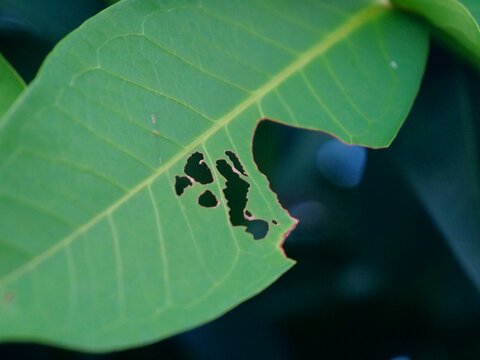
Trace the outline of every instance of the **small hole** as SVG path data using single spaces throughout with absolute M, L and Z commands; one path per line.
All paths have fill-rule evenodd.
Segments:
M 252 217 L 252 213 L 250 211 L 246 210 L 245 211 L 245 215 L 248 217 Z
M 240 173 L 245 176 L 248 176 L 244 169 L 244 168 L 236 154 L 231 151 L 227 150 L 225 153 L 233 164 L 235 169 Z
M 180 196 L 183 194 L 186 188 L 193 185 L 192 181 L 186 176 L 175 176 L 175 190 L 177 195 Z
M 252 234 L 255 240 L 259 240 L 265 238 L 267 234 L 269 229 L 268 222 L 265 221 L 260 219 L 256 219 L 254 220 L 248 221 L 246 230 L 247 232 Z
M 215 207 L 218 205 L 218 201 L 215 195 L 209 190 L 207 190 L 201 194 L 198 199 L 198 202 L 201 206 L 209 208 Z
M 186 164 L 184 168 L 185 174 L 189 175 L 192 178 L 197 182 L 204 185 L 212 183 L 214 181 L 211 170 L 204 160 L 204 155 L 197 151 L 190 155 L 190 156 L 187 160 Z
M 272 220 L 272 224 L 277 225 L 278 225 L 278 221 L 274 220 Z

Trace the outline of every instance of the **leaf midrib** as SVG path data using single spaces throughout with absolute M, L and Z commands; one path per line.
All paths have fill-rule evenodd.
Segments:
M 373 18 L 389 11 L 387 7 L 376 4 L 360 11 L 353 15 L 315 45 L 303 53 L 294 61 L 257 90 L 253 91 L 249 97 L 220 119 L 209 129 L 203 133 L 176 155 L 157 169 L 154 173 L 138 184 L 117 201 L 57 243 L 0 279 L 0 288 L 6 287 L 67 246 L 81 234 L 110 214 L 127 201 L 150 184 L 198 146 L 241 114 L 252 105 L 259 101 L 291 76 L 306 66 L 333 46 L 338 43 Z

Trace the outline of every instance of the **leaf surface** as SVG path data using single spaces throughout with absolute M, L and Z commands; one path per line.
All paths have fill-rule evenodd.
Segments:
M 443 35 L 442 38 L 449 45 L 471 60 L 477 67 L 480 66 L 480 29 L 479 25 L 480 17 L 480 2 L 477 0 L 392 0 L 392 3 L 400 7 L 416 13 L 428 20 L 433 25 L 440 30 Z
M 0 131 L 0 336 L 4 339 L 27 339 L 93 351 L 103 351 L 151 342 L 211 320 L 267 287 L 293 264 L 281 250 L 282 241 L 296 223 L 279 204 L 267 181 L 254 164 L 251 149 L 253 134 L 260 118 L 271 118 L 286 124 L 327 131 L 346 142 L 378 147 L 387 146 L 395 136 L 411 106 L 422 76 L 428 47 L 428 32 L 412 18 L 372 1 L 213 1 L 153 1 L 125 0 L 94 17 L 57 46 L 19 104 L 10 112 Z
M 0 53 L 0 123 L 2 120 L 3 116 L 6 112 L 10 106 L 24 89 L 25 89 L 26 85 L 22 79 L 3 56 Z

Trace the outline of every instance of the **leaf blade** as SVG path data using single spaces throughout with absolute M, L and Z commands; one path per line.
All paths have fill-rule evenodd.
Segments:
M 286 123 L 330 131 L 345 139 L 383 147 L 391 141 L 407 112 L 419 85 L 427 50 L 426 31 L 405 16 L 368 2 L 337 8 L 348 13 L 328 22 L 333 14 L 312 11 L 315 1 L 299 7 L 289 0 L 281 4 L 293 14 L 315 14 L 319 29 L 327 23 L 327 34 L 298 29 L 298 21 L 290 21 L 294 36 L 282 43 L 275 33 L 285 18 L 267 9 L 262 10 L 254 1 L 231 5 L 212 1 L 199 8 L 194 1 L 159 5 L 137 1 L 124 1 L 94 18 L 58 46 L 24 98 L 24 103 L 6 121 L 0 134 L 0 184 L 2 195 L 0 209 L 15 214 L 0 226 L 1 245 L 18 247 L 33 258 L 11 258 L 2 263 L 0 284 L 1 294 L 16 293 L 16 302 L 1 303 L 0 336 L 30 338 L 90 350 L 107 350 L 152 341 L 209 320 L 263 289 L 291 266 L 279 246 L 295 222 L 283 211 L 252 159 L 250 144 L 258 120 L 264 116 L 281 119 Z M 340 81 L 340 75 L 329 75 L 327 89 L 336 87 L 344 92 L 335 108 L 326 113 L 320 103 L 326 94 L 317 95 L 310 104 L 297 103 L 294 95 L 282 99 L 276 94 L 293 90 L 308 90 L 297 70 L 310 65 L 313 70 L 324 66 L 321 54 L 348 49 L 346 40 L 358 32 L 356 52 L 360 63 L 368 65 L 372 56 L 375 72 L 368 66 L 366 73 L 376 82 L 378 98 L 361 98 L 363 77 Z M 270 225 L 267 239 L 255 243 L 242 227 L 232 227 L 224 193 L 227 183 L 215 164 L 228 150 L 237 154 L 249 177 L 248 208 L 257 219 L 274 220 L 280 225 Z M 174 191 L 173 178 L 182 172 L 186 156 L 193 151 L 202 152 L 217 181 L 199 188 L 198 183 L 179 198 Z M 181 40 L 184 33 L 196 33 L 203 45 L 223 61 L 212 67 L 205 52 L 170 39 L 172 32 Z M 352 120 L 346 126 L 357 132 L 358 122 L 364 126 L 355 138 L 342 132 L 343 121 L 355 116 L 355 110 L 371 111 L 368 125 Z M 214 192 L 222 204 L 213 210 L 195 206 L 201 188 Z M 348 60 L 336 55 L 330 66 L 348 70 Z M 245 27 L 238 17 L 247 23 L 258 12 L 265 21 Z M 387 39 L 398 43 L 388 46 L 380 39 L 378 29 L 384 30 Z M 43 295 L 34 301 L 27 296 L 35 291 Z M 392 69 L 390 54 L 396 59 L 398 69 Z M 323 90 L 310 83 L 311 93 Z M 405 56 L 406 45 L 416 56 Z M 67 63 L 63 54 L 76 54 Z M 398 97 L 383 106 L 380 100 Z M 34 173 L 37 183 L 25 181 Z M 295 121 L 281 106 L 300 119 Z M 38 228 L 49 229 L 47 234 L 37 232 Z M 311 115 L 300 113 L 305 105 Z M 344 104 L 351 113 L 341 113 Z

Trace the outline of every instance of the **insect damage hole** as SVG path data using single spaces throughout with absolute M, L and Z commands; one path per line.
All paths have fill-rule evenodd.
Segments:
M 264 238 L 267 234 L 269 229 L 268 222 L 265 221 L 260 219 L 255 219 L 247 222 L 247 226 L 246 231 L 252 234 L 255 240 L 259 240 Z
M 180 196 L 184 193 L 185 189 L 193 185 L 193 183 L 191 179 L 187 176 L 175 176 L 175 186 L 174 184 L 176 194 L 179 196 Z
M 217 198 L 214 193 L 213 194 L 210 190 L 206 190 L 199 196 L 198 201 L 199 205 L 205 207 L 209 208 L 213 208 L 217 206 L 219 202 L 218 202 Z
M 186 174 L 192 178 L 197 182 L 204 185 L 212 183 L 214 181 L 211 169 L 208 165 L 204 160 L 204 154 L 197 151 L 189 156 L 186 162 L 184 169 L 185 174 Z
M 247 195 L 250 187 L 249 183 L 242 179 L 238 171 L 234 171 L 230 164 L 225 159 L 220 159 L 216 161 L 216 166 L 219 172 L 226 180 L 225 187 L 223 191 L 229 211 L 228 212 L 232 226 L 242 226 L 246 228 L 246 231 L 253 235 L 254 239 L 263 239 L 267 234 L 269 229 L 268 224 L 266 221 L 259 219 L 252 219 L 253 215 L 247 210 L 246 212 L 247 199 Z
M 226 150 L 225 153 L 228 157 L 232 163 L 235 169 L 241 174 L 245 176 L 248 176 L 244 168 L 239 159 L 235 153 L 229 150 Z

